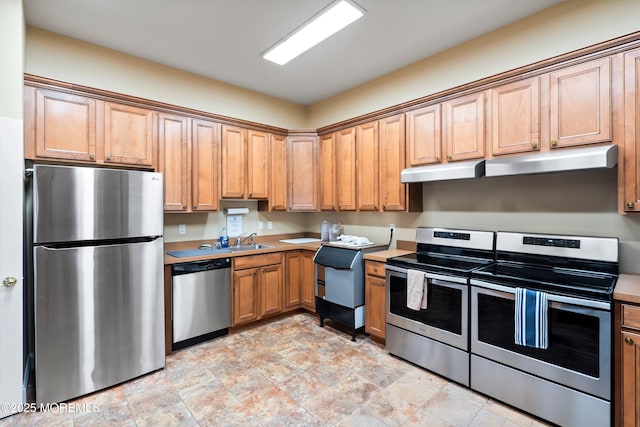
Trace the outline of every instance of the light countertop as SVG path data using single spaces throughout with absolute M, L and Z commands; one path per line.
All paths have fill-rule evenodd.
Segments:
M 632 274 L 620 274 L 614 291 L 614 300 L 624 302 L 640 304 L 640 275 Z

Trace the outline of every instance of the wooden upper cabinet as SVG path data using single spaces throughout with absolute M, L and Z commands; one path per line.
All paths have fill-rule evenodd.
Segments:
M 96 101 L 91 98 L 43 89 L 25 87 L 25 128 L 26 132 L 25 154 L 27 158 L 35 159 L 40 158 L 63 159 L 96 162 Z
M 336 196 L 336 160 L 335 134 L 331 134 L 320 136 L 319 158 L 320 190 L 319 188 L 320 210 L 333 211 L 337 209 Z
M 376 211 L 379 207 L 379 152 L 378 129 L 378 121 L 368 123 L 357 126 L 356 133 L 357 163 L 356 161 L 357 183 L 357 194 L 358 210 L 363 211 Z
M 147 109 L 109 102 L 103 102 L 104 121 L 98 121 L 99 127 L 103 134 L 104 142 L 104 157 L 105 163 L 110 163 L 138 166 L 145 166 L 154 167 L 157 154 L 157 144 L 154 143 L 156 127 L 154 121 L 155 113 Z
M 190 166 L 188 154 L 188 117 L 161 113 L 159 117 L 160 169 L 164 176 L 164 209 L 168 211 L 188 211 L 189 191 L 189 174 Z
M 221 156 L 222 160 L 221 189 L 221 198 L 245 198 L 246 151 L 246 145 L 247 131 L 243 128 L 227 125 L 223 125 L 221 131 Z
M 356 148 L 356 127 L 350 128 L 336 132 L 336 172 L 337 182 L 336 180 L 338 210 L 353 211 L 357 210 L 356 185 L 356 161 L 357 157 Z
M 481 92 L 454 99 L 445 103 L 446 118 L 445 118 L 447 157 L 448 161 L 466 160 L 479 158 L 483 158 L 485 154 L 485 136 L 486 132 L 485 123 L 485 92 Z
M 406 195 L 407 191 L 406 184 L 400 183 L 400 174 L 405 165 L 405 115 L 402 114 L 379 120 L 379 144 L 380 150 L 379 169 L 380 197 L 383 211 L 402 211 L 406 210 Z
M 640 212 L 640 89 L 640 49 L 631 52 L 625 53 L 624 58 L 624 125 L 624 163 L 623 180 L 618 184 L 624 187 L 622 191 L 624 195 L 622 210 L 628 212 Z
M 431 164 L 441 162 L 442 135 L 441 126 L 441 105 L 438 104 L 418 109 L 407 113 L 408 126 L 407 139 L 407 157 L 406 167 L 411 167 Z
M 191 136 L 191 151 L 192 209 L 195 211 L 215 211 L 219 209 L 220 175 L 221 171 L 220 152 L 220 124 L 204 120 L 192 119 Z
M 507 84 L 491 90 L 492 138 L 492 154 L 497 155 L 535 151 L 540 149 L 540 77 L 534 77 L 528 79 Z
M 549 121 L 551 148 L 612 141 L 611 96 L 611 59 L 607 57 L 549 73 L 549 86 L 550 90 L 549 99 L 550 116 Z
M 246 170 L 247 176 L 247 197 L 250 199 L 267 199 L 269 196 L 270 172 L 269 163 L 269 152 L 270 134 L 253 130 L 249 130 L 247 136 L 247 166 Z
M 287 201 L 287 138 L 280 135 L 271 135 L 270 154 L 271 185 L 269 195 L 269 210 L 278 211 L 286 211 L 288 206 Z
M 289 211 L 314 211 L 318 210 L 318 172 L 317 149 L 317 136 L 290 136 L 288 140 L 287 153 L 288 195 Z

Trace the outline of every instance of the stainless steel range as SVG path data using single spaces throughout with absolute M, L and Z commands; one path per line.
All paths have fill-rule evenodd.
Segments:
M 468 311 L 469 291 L 468 278 L 471 271 L 488 265 L 493 261 L 494 233 L 490 232 L 419 227 L 416 234 L 417 253 L 387 260 L 386 273 L 387 286 L 386 335 L 386 349 L 391 353 L 467 386 L 469 385 L 469 356 Z M 420 292 L 420 286 L 427 302 L 415 308 L 407 298 L 416 289 Z
M 562 236 L 498 232 L 496 242 L 497 264 L 471 272 L 471 388 L 562 426 L 610 426 L 612 418 L 611 398 L 612 394 L 612 324 L 611 319 L 612 295 L 618 272 L 618 240 L 613 238 Z M 529 338 L 543 339 L 522 341 L 522 331 Z

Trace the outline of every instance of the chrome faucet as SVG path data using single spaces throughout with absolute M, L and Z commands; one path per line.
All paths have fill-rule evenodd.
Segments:
M 237 241 L 236 246 L 240 246 L 242 242 L 247 240 L 248 238 L 249 240 L 249 244 L 252 245 L 254 244 L 254 240 L 253 239 L 257 234 L 258 233 L 254 232 L 245 237 L 246 238 L 241 238 L 242 234 L 237 237 Z

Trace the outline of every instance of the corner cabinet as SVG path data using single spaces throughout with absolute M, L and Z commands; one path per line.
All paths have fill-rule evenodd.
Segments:
M 289 211 L 318 211 L 318 166 L 317 143 L 317 136 L 313 135 L 301 136 L 289 136 L 287 144 L 287 182 L 288 190 L 287 194 Z
M 640 50 L 624 53 L 624 160 L 624 170 L 619 183 L 623 188 L 624 197 L 621 210 L 625 212 L 640 212 Z
M 385 263 L 366 260 L 365 263 L 365 303 L 366 307 L 365 314 L 365 332 L 369 334 L 373 337 L 383 341 L 386 339 L 386 288 Z
M 335 133 L 321 136 L 319 142 L 319 172 L 320 176 L 319 185 L 319 208 L 323 211 L 333 211 L 337 210 L 336 194 L 337 190 L 336 183 L 336 162 L 335 158 L 336 148 L 336 142 Z

